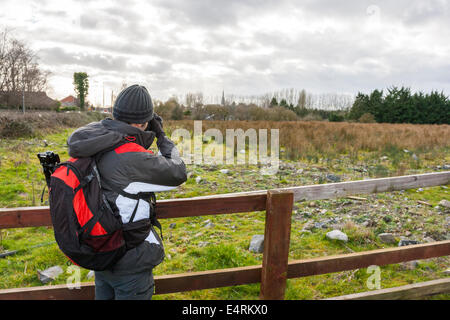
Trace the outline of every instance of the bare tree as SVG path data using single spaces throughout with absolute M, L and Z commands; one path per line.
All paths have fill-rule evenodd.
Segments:
M 47 88 L 47 79 L 50 73 L 42 70 L 39 67 L 36 54 L 23 43 L 16 39 L 10 37 L 8 30 L 5 30 L 0 33 L 0 92 L 15 93 L 23 90 L 29 92 L 34 92 L 45 91 Z

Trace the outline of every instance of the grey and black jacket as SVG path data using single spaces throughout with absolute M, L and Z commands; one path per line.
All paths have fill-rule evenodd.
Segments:
M 98 162 L 98 169 L 104 184 L 115 187 L 110 189 L 105 186 L 104 191 L 109 203 L 113 209 L 120 214 L 123 223 L 128 223 L 137 204 L 137 208 L 133 221 L 149 218 L 150 210 L 150 203 L 144 200 L 137 200 L 121 195 L 125 194 L 136 194 L 140 192 L 154 192 L 172 190 L 187 180 L 186 168 L 173 142 L 164 135 L 156 140 L 159 151 L 157 155 L 148 150 L 155 138 L 155 133 L 151 131 L 143 131 L 120 121 L 108 118 L 101 121 L 91 123 L 74 131 L 68 139 L 69 155 L 74 158 L 93 156 L 106 149 L 114 148 L 113 150 L 105 152 Z M 112 271 L 119 274 L 130 274 L 150 270 L 164 260 L 164 249 L 160 238 L 152 227 L 152 231 L 143 243 L 130 250 L 113 266 Z M 118 190 L 125 191 L 119 195 Z M 125 139 L 126 143 L 120 144 Z

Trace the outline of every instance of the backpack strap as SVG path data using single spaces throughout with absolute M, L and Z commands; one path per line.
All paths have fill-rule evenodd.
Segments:
M 95 163 L 94 164 L 94 172 L 100 184 L 100 188 L 105 187 L 125 197 L 133 199 L 138 200 L 131 217 L 129 223 L 133 221 L 139 204 L 139 200 L 147 200 L 150 204 L 150 216 L 151 224 L 157 227 L 160 231 L 161 239 L 163 239 L 162 231 L 162 227 L 160 223 L 156 218 L 156 197 L 154 192 L 140 192 L 136 194 L 129 193 L 114 185 L 109 183 L 104 180 L 101 180 L 100 175 L 98 171 L 97 166 L 102 156 L 107 152 L 114 150 L 122 145 L 131 142 L 124 137 L 124 139 L 115 145 L 102 151 L 98 153 L 94 156 Z M 104 194 L 103 195 L 103 200 L 110 210 L 113 212 L 109 205 Z
M 108 183 L 105 181 L 103 181 L 102 184 L 113 191 L 125 197 L 130 198 L 136 200 L 142 199 L 145 200 L 152 199 L 150 198 L 154 197 L 154 192 L 140 192 L 136 194 L 132 194 L 127 192 L 116 186 Z

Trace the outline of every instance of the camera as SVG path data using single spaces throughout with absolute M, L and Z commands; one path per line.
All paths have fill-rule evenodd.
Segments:
M 47 185 L 48 187 L 50 184 L 50 178 L 56 168 L 56 165 L 61 162 L 60 161 L 59 155 L 55 153 L 52 151 L 47 151 L 42 153 L 38 153 L 37 156 L 43 168 L 44 174 L 46 179 Z

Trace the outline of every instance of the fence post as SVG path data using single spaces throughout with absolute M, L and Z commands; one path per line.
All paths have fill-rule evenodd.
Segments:
M 269 190 L 267 194 L 264 245 L 261 280 L 260 295 L 260 299 L 267 300 L 283 300 L 286 287 L 288 264 L 288 258 L 290 241 L 291 219 L 293 204 L 293 191 L 283 191 Z

